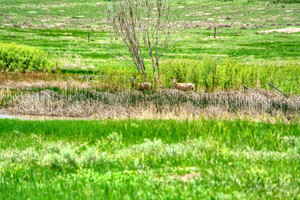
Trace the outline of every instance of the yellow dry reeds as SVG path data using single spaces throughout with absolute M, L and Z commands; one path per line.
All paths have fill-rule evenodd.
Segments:
M 17 115 L 51 116 L 56 117 L 98 118 L 121 119 L 130 118 L 153 119 L 187 119 L 185 118 L 193 119 L 205 117 L 228 118 L 241 118 L 270 119 L 281 118 L 287 121 L 294 121 L 300 117 L 300 97 L 286 98 L 278 94 L 260 90 L 249 93 L 245 93 L 238 91 L 234 91 L 210 93 L 187 93 L 176 90 L 162 90 L 156 93 L 148 93 L 135 91 L 133 92 L 111 93 L 90 91 L 74 93 L 60 93 L 48 90 L 24 94 L 12 96 L 4 105 L 0 111 L 2 113 Z

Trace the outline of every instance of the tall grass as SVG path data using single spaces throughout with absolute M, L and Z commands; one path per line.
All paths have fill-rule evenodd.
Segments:
M 285 124 L 279 123 L 273 124 L 244 121 L 192 120 L 130 120 L 114 121 L 110 120 L 98 121 L 37 121 L 9 120 L 0 120 L 0 155 L 1 176 L 0 187 L 0 198 L 5 199 L 142 199 L 222 199 L 226 198 L 241 199 L 297 199 L 299 195 L 298 181 L 299 177 L 298 165 L 300 145 L 299 138 L 300 124 Z
M 1 113 L 21 115 L 52 116 L 57 117 L 70 117 L 113 118 L 177 118 L 197 118 L 205 116 L 209 117 L 216 116 L 223 117 L 227 116 L 238 117 L 238 115 L 252 117 L 267 116 L 271 119 L 277 118 L 281 118 L 288 121 L 294 121 L 299 119 L 300 107 L 300 101 L 299 97 L 287 98 L 275 93 L 264 91 L 241 92 L 233 91 L 229 92 L 201 93 L 187 93 L 176 90 L 162 90 L 159 92 L 123 92 L 119 93 L 99 92 L 90 89 L 64 90 L 57 89 L 57 91 L 49 90 L 35 91 L 1 90 L 0 97 L 2 104 Z
M 162 80 L 163 85 L 170 88 L 172 84 L 169 77 L 178 77 L 178 82 L 191 82 L 195 84 L 203 90 L 209 91 L 235 89 L 242 89 L 243 84 L 251 88 L 257 88 L 270 89 L 269 83 L 275 85 L 284 91 L 290 94 L 300 94 L 300 65 L 296 62 L 290 62 L 282 64 L 274 63 L 263 65 L 247 65 L 230 60 L 226 60 L 222 62 L 207 58 L 202 61 L 191 60 L 187 59 L 177 59 L 165 61 L 161 66 Z
M 232 121 L 228 120 L 157 120 L 67 120 L 48 120 L 42 121 L 1 119 L 0 124 L 1 128 L 0 135 L 6 139 L 1 141 L 1 149 L 7 149 L 16 147 L 21 149 L 27 146 L 39 146 L 42 144 L 36 144 L 35 140 L 60 141 L 72 143 L 77 141 L 81 143 L 92 141 L 88 144 L 93 144 L 98 140 L 109 137 L 109 140 L 118 140 L 112 134 L 116 133 L 118 137 L 122 136 L 121 141 L 125 144 L 138 144 L 144 142 L 144 138 L 152 140 L 160 138 L 165 143 L 183 142 L 189 139 L 194 139 L 200 137 L 206 140 L 213 139 L 221 142 L 231 148 L 246 148 L 250 147 L 256 150 L 286 151 L 290 148 L 282 137 L 300 137 L 300 125 L 297 123 L 293 124 L 253 122 L 241 120 L 236 120 Z M 38 137 L 30 142 L 33 133 Z M 15 139 L 21 135 L 20 141 Z M 291 147 L 294 147 L 294 142 Z
M 280 63 L 276 62 L 263 65 L 255 64 L 243 64 L 228 59 L 221 62 L 210 58 L 206 58 L 201 61 L 186 59 L 176 59 L 164 61 L 161 65 L 160 88 L 156 88 L 156 90 L 164 88 L 174 88 L 171 77 L 178 77 L 177 82 L 189 82 L 195 85 L 194 93 L 202 91 L 211 92 L 223 90 L 243 90 L 243 84 L 252 89 L 259 89 L 272 90 L 268 83 L 272 84 L 279 88 L 289 95 L 300 95 L 300 64 L 295 61 Z M 0 73 L 0 82 L 3 87 L 11 87 L 22 88 L 22 85 L 27 85 L 27 88 L 34 87 L 48 88 L 56 86 L 48 83 L 54 80 L 57 84 L 56 87 L 65 88 L 69 76 L 73 81 L 72 87 L 76 89 L 89 82 L 89 78 L 82 78 L 80 70 L 79 74 L 64 74 L 59 73 L 51 74 L 37 74 L 31 73 L 23 74 L 18 74 Z M 89 88 L 93 88 L 97 91 L 119 92 L 131 90 L 130 78 L 134 76 L 138 77 L 137 82 L 148 81 L 155 87 L 155 80 L 149 72 L 147 79 L 143 79 L 138 73 L 126 68 L 117 68 L 112 66 L 104 70 L 94 70 L 90 75 L 94 75 L 92 83 Z M 43 85 L 39 84 L 44 81 Z

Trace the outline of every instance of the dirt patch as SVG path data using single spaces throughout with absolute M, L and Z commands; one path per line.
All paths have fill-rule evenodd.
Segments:
M 221 40 L 226 40 L 230 38 L 231 37 L 225 36 L 218 36 L 215 38 L 213 37 L 215 36 L 211 36 L 203 38 L 200 39 L 204 41 L 213 40 L 217 40 L 215 39 Z M 223 56 L 228 56 L 226 55 L 225 55 Z
M 178 177 L 178 179 L 182 180 L 183 182 L 187 182 L 192 181 L 200 177 L 200 173 L 189 173 L 191 174 L 186 174 Z
M 15 117 L 7 115 L 0 114 L 0 119 L 11 119 L 15 118 Z
M 195 179 L 199 179 L 201 177 L 200 174 L 201 173 L 198 173 L 194 172 L 196 173 L 192 173 L 181 175 L 172 175 L 168 177 L 168 181 L 177 181 L 177 180 L 185 182 L 191 182 L 195 180 Z M 157 178 L 157 180 L 162 180 L 162 178 Z
M 266 34 L 274 32 L 283 33 L 287 33 L 287 34 L 300 32 L 300 28 L 292 27 L 288 28 L 276 29 L 261 31 L 258 33 L 262 34 Z

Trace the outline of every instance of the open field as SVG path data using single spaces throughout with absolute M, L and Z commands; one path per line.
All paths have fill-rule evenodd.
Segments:
M 180 82 L 192 82 L 198 90 L 213 91 L 233 89 L 238 90 L 243 89 L 242 84 L 244 84 L 252 89 L 270 89 L 269 82 L 280 88 L 289 95 L 299 95 L 300 66 L 299 61 L 300 32 L 299 15 L 300 10 L 298 4 L 293 1 L 260 1 L 236 0 L 227 2 L 219 1 L 171 1 L 172 21 L 171 26 L 173 33 L 173 43 L 162 58 L 161 69 L 162 73 L 160 86 L 164 88 L 171 88 L 170 76 L 179 77 Z M 58 59 L 58 61 L 42 61 L 59 68 L 58 73 L 46 74 L 47 79 L 45 85 L 52 85 L 46 89 L 65 86 L 69 76 L 75 81 L 73 86 L 80 85 L 80 75 L 85 74 L 101 75 L 100 81 L 100 90 L 104 85 L 105 90 L 120 92 L 130 87 L 129 78 L 139 74 L 110 49 L 106 11 L 112 2 L 95 0 L 89 1 L 50 1 L 46 3 L 37 0 L 33 1 L 2 1 L 0 7 L 0 42 L 11 42 L 38 48 Z M 2 88 L 19 85 L 38 84 L 46 80 L 35 76 L 21 79 L 18 75 L 7 78 L 3 74 L 0 78 Z M 2 68 L 1 71 L 6 71 L 13 68 L 25 59 L 21 58 L 9 68 Z M 216 25 L 217 29 L 217 38 L 213 38 L 213 29 Z M 146 58 L 147 70 L 150 71 L 150 59 Z M 149 72 L 148 79 L 153 85 L 153 77 Z M 87 34 L 91 32 L 91 42 L 87 40 Z M 28 71 L 39 67 L 34 66 L 23 70 Z M 60 77 L 59 83 L 54 82 Z M 126 53 L 120 46 L 120 51 Z M 22 68 L 15 71 L 23 71 Z
M 0 199 L 188 199 L 298 199 L 300 192 L 299 183 L 300 179 L 299 172 L 300 128 L 299 124 L 288 124 L 277 123 L 273 124 L 242 121 L 202 120 L 193 121 L 187 120 L 143 120 L 103 121 L 32 121 L 10 120 L 0 120 L 0 176 Z
M 172 2 L 172 14 L 173 20 L 172 27 L 175 32 L 173 36 L 175 43 L 167 52 L 163 59 L 168 60 L 175 58 L 185 58 L 198 60 L 208 56 L 212 56 L 220 59 L 229 58 L 242 62 L 258 63 L 264 63 L 272 61 L 280 61 L 299 60 L 300 32 L 290 33 L 271 32 L 267 34 L 259 34 L 263 31 L 286 28 L 300 28 L 299 3 L 272 3 L 268 1 L 259 1 L 237 0 L 224 2 L 216 1 L 177 0 Z M 28 45 L 61 55 L 66 54 L 80 57 L 83 62 L 92 69 L 102 69 L 119 66 L 127 67 L 126 63 L 118 61 L 119 57 L 110 50 L 109 41 L 109 36 L 106 21 L 106 12 L 111 2 L 103 0 L 79 1 L 72 0 L 67 2 L 58 0 L 45 2 L 37 0 L 24 2 L 25 1 L 1 1 L 0 10 L 0 41 L 11 42 Z M 213 26 L 218 26 L 216 39 L 213 38 Z M 88 32 L 91 32 L 91 43 L 87 41 Z
M 300 199 L 300 29 L 300 1 L 293 0 L 171 0 L 171 44 L 161 59 L 159 80 L 152 72 L 150 56 L 145 57 L 147 77 L 141 75 L 112 50 L 110 43 L 110 31 L 107 21 L 107 11 L 111 6 L 111 0 L 16 0 L 12 1 L 0 0 L 0 199 L 178 199 Z M 176 82 L 193 84 L 193 90 L 187 92 L 179 91 L 171 77 L 177 77 Z M 141 81 L 146 81 L 153 86 L 147 91 L 138 91 Z M 123 45 L 118 45 L 120 52 L 128 54 Z M 137 87 L 129 80 L 136 76 Z M 283 91 L 274 90 L 271 84 Z M 216 39 L 213 33 L 216 26 Z

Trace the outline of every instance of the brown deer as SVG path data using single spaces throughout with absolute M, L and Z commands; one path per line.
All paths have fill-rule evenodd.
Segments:
M 72 86 L 72 78 L 70 76 L 66 84 L 66 89 L 70 89 Z
M 145 90 L 150 90 L 151 88 L 151 84 L 147 82 L 137 83 L 133 82 L 138 78 L 134 77 L 130 79 L 132 87 L 133 88 L 140 90 L 147 91 Z
M 191 83 L 177 83 L 175 78 L 171 77 L 171 78 L 173 81 L 175 88 L 182 91 L 189 91 L 194 89 L 194 85 Z

